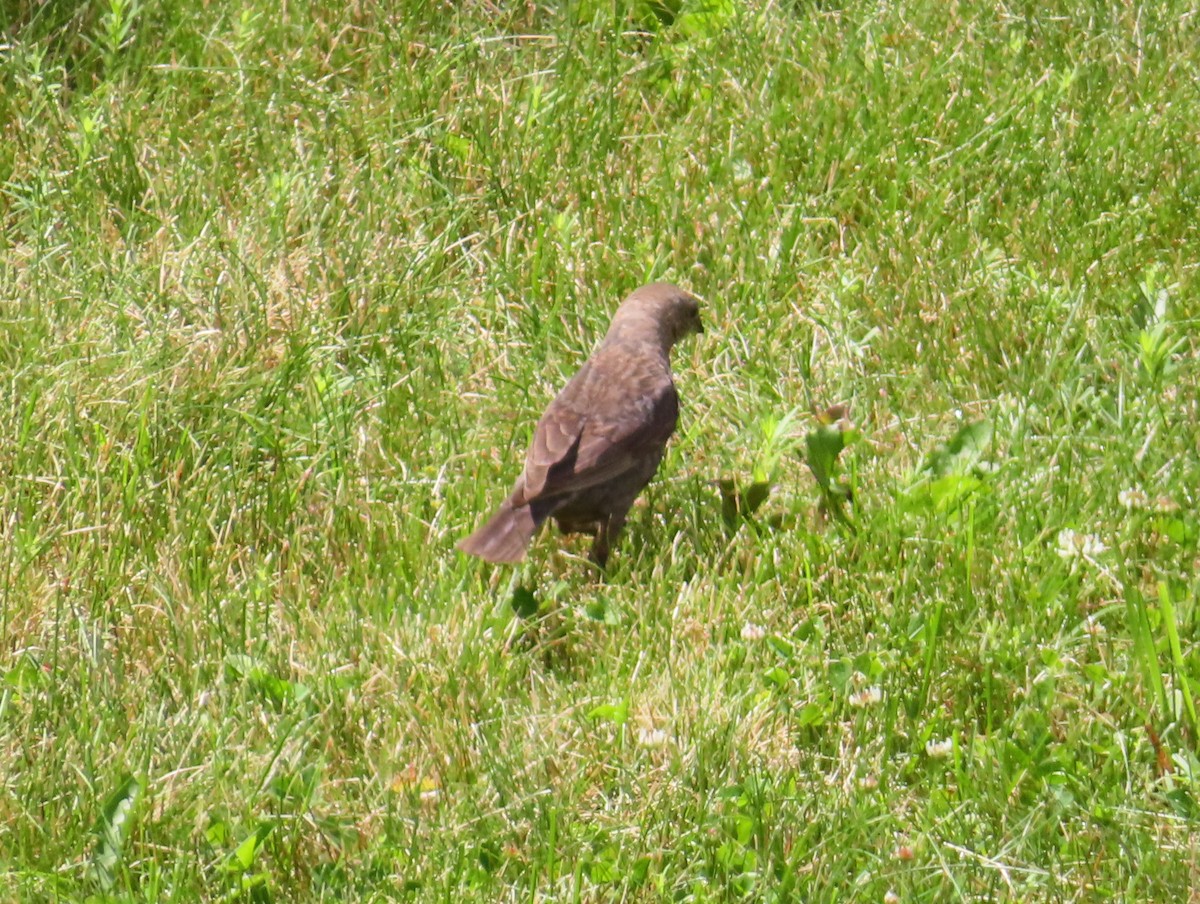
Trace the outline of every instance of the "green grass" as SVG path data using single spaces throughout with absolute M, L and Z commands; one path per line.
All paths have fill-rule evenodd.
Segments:
M 479 901 L 1189 901 L 1200 882 L 1200 727 L 1197 723 L 1200 236 L 1200 16 L 1192 3 L 685 2 L 678 16 L 639 2 L 388 4 L 17 3 L 0 15 L 0 896 L 14 900 Z M 544 533 L 522 567 L 489 567 L 453 549 L 510 487 L 537 414 L 600 337 L 620 296 L 659 277 L 702 295 L 709 332 L 676 350 L 683 422 L 602 581 L 575 542 Z M 816 409 L 847 402 L 854 425 L 836 468 L 855 494 L 847 521 L 821 517 L 819 488 L 803 459 Z M 761 508 L 725 519 L 718 480 L 771 484 Z

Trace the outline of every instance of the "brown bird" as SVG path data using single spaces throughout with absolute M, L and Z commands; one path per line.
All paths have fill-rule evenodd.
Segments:
M 492 562 L 515 562 L 523 559 L 533 535 L 547 518 L 553 517 L 563 533 L 586 532 L 595 536 L 589 557 L 603 568 L 634 500 L 654 475 L 678 420 L 678 397 L 670 369 L 669 352 L 687 334 L 703 332 L 697 299 L 670 283 L 656 283 L 636 289 L 618 308 L 606 336 L 589 359 L 550 404 L 539 421 L 521 474 L 510 497 L 484 525 L 457 545 L 460 550 Z

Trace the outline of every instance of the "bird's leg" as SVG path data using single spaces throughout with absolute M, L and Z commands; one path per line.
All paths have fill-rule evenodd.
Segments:
M 591 551 L 590 557 L 601 569 L 605 567 L 611 547 L 615 543 L 621 532 L 626 520 L 626 513 L 616 514 L 614 513 L 600 520 Z
M 603 517 L 598 524 L 589 556 L 603 571 L 606 566 L 610 549 L 609 545 L 612 517 Z

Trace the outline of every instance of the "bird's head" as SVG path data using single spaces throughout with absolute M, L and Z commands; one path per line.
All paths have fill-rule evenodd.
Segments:
M 680 340 L 690 334 L 704 332 L 697 299 L 689 293 L 669 283 L 653 283 L 637 289 L 622 302 L 613 319 L 608 336 L 635 334 L 655 336 L 661 344 L 664 351 L 668 351 Z

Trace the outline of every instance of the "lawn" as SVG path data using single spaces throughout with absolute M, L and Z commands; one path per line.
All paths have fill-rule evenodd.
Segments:
M 0 899 L 17 901 L 864 901 L 1200 901 L 1200 513 L 1200 12 L 1193 3 L 753 0 L 373 3 L 13 0 L 0 12 Z M 660 278 L 701 296 L 707 331 L 675 350 L 681 426 L 603 575 L 586 560 L 587 542 L 544 531 L 520 566 L 488 566 L 453 548 L 510 490 L 538 414 L 598 341 L 622 296 Z

